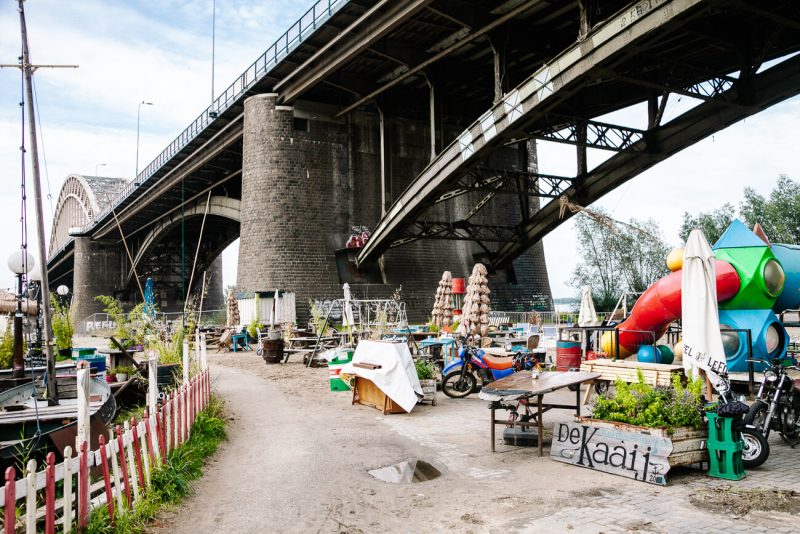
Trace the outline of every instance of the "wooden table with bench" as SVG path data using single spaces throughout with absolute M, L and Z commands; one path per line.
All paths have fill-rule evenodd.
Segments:
M 521 371 L 484 386 L 479 395 L 481 399 L 490 401 L 490 427 L 491 451 L 495 452 L 495 425 L 510 425 L 508 420 L 496 419 L 495 413 L 497 409 L 516 410 L 517 407 L 507 403 L 516 402 L 531 406 L 529 401 L 535 397 L 535 411 L 532 415 L 537 427 L 537 441 L 539 456 L 543 456 L 543 424 L 542 417 L 545 412 L 554 409 L 576 409 L 576 416 L 580 416 L 581 399 L 580 394 L 580 384 L 594 381 L 600 377 L 600 373 L 578 372 L 542 372 L 537 379 L 533 380 L 530 371 Z M 543 401 L 544 395 L 571 386 L 576 387 L 576 404 L 557 404 Z M 518 423 L 524 426 L 532 426 L 532 422 Z

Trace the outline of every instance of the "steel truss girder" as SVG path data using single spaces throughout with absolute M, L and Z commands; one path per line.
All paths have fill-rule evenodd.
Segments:
M 512 194 L 546 198 L 557 198 L 571 185 L 575 178 L 537 173 L 511 169 L 495 169 L 483 167 L 476 167 L 463 175 L 452 189 L 439 196 L 433 203 L 437 204 L 476 191 L 500 194 Z M 520 189 L 519 182 L 521 178 L 524 185 Z
M 451 222 L 423 221 L 416 221 L 404 231 L 402 236 L 391 244 L 392 248 L 421 239 L 465 240 L 479 242 L 498 242 L 505 243 L 517 236 L 517 228 L 513 226 L 493 225 L 483 225 L 472 223 L 466 220 Z
M 743 105 L 719 107 L 715 102 L 704 102 L 669 122 L 647 131 L 651 141 L 659 151 L 647 153 L 633 151 L 621 152 L 600 165 L 574 185 L 566 195 L 583 205 L 589 205 L 595 200 L 659 162 L 664 160 L 690 145 L 732 124 L 800 93 L 800 56 L 796 55 L 738 84 L 731 90 L 737 92 L 736 101 Z M 519 225 L 519 236 L 502 246 L 490 263 L 493 268 L 503 268 L 560 224 L 558 203 L 551 202 L 540 209 L 533 217 Z M 572 213 L 566 212 L 565 218 L 571 217 Z M 723 92 L 718 98 L 727 97 Z
M 644 151 L 647 147 L 645 141 L 646 131 L 638 129 L 596 121 L 571 118 L 566 125 L 560 125 L 546 128 L 535 132 L 531 132 L 530 137 L 543 140 L 592 148 L 615 151 L 625 151 L 629 150 Z M 583 134 L 582 129 L 585 125 L 585 139 L 581 139 Z

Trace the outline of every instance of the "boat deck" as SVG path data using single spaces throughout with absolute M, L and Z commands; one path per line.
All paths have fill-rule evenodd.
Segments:
M 40 421 L 48 421 L 62 419 L 75 419 L 77 416 L 77 405 L 73 403 L 69 404 L 52 406 L 40 406 L 38 409 L 38 417 Z M 13 424 L 28 422 L 34 423 L 36 418 L 36 409 L 32 407 L 27 406 L 21 410 L 4 411 L 0 411 L 0 425 Z M 95 401 L 89 403 L 89 409 L 90 413 L 94 413 L 103 405 L 103 401 Z

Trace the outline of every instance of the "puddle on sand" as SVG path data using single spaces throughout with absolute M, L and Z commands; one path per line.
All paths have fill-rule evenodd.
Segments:
M 442 473 L 429 463 L 421 460 L 415 460 L 411 459 L 390 466 L 368 471 L 370 475 L 385 482 L 403 484 L 415 483 L 422 482 L 438 478 Z

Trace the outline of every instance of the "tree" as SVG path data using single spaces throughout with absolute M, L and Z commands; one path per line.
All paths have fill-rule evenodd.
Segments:
M 800 184 L 791 180 L 787 175 L 782 174 L 767 199 L 751 188 L 745 188 L 744 193 L 744 200 L 740 206 L 741 217 L 747 225 L 751 227 L 758 223 L 763 227 L 769 240 L 776 243 L 800 243 Z
M 613 230 L 608 225 L 609 217 L 603 223 L 584 215 L 579 215 L 575 221 L 579 252 L 584 261 L 575 268 L 570 284 L 577 289 L 587 284 L 591 289 L 594 302 L 597 310 L 610 311 L 624 291 L 641 292 L 667 273 L 665 261 L 669 248 L 662 238 L 656 222 L 651 219 L 644 221 L 631 220 L 628 225 L 617 224 Z M 608 215 L 601 210 L 593 210 L 602 215 Z
M 680 239 L 685 242 L 693 228 L 700 228 L 710 244 L 714 244 L 734 219 L 736 215 L 736 210 L 732 204 L 726 203 L 722 207 L 710 212 L 705 212 L 693 217 L 688 212 L 684 212 L 680 233 Z

